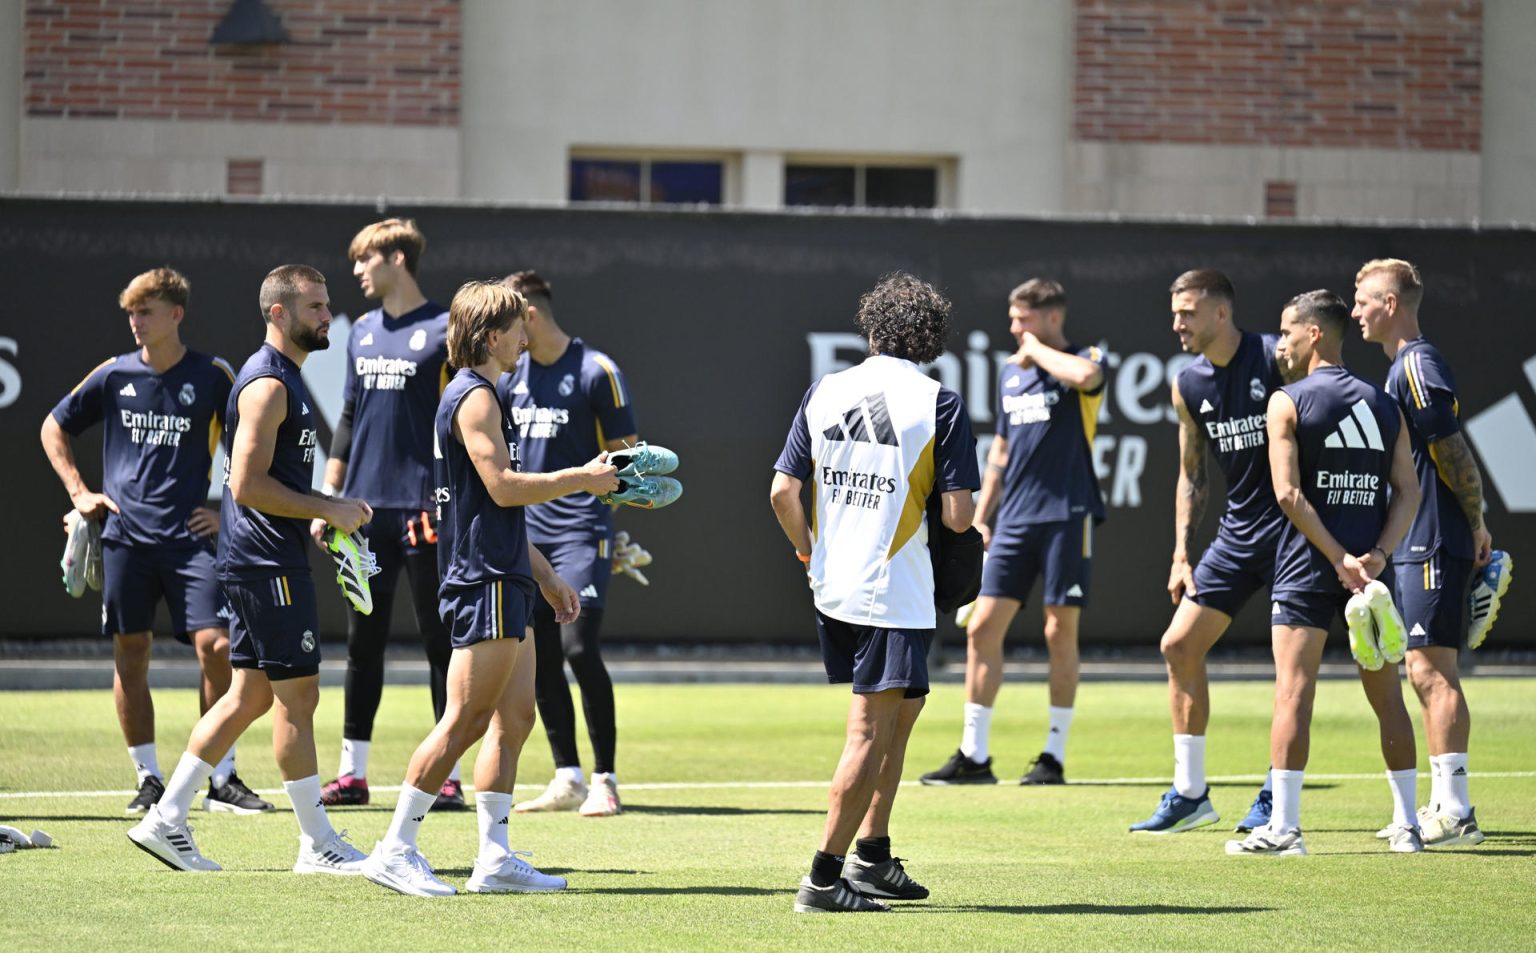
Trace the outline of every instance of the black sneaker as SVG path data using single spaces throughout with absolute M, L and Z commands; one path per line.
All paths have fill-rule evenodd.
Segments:
M 210 780 L 209 790 L 203 804 L 204 810 L 212 812 L 225 812 L 247 815 L 274 811 L 276 807 L 254 793 L 233 771 L 223 786 L 214 786 Z
M 967 757 L 958 749 L 943 766 L 935 771 L 924 774 L 920 777 L 920 782 L 925 785 L 986 784 L 997 784 L 997 779 L 991 770 L 992 758 L 978 764 Z
M 853 890 L 847 880 L 841 878 L 828 887 L 817 887 L 808 876 L 802 879 L 794 902 L 794 912 L 803 913 L 880 912 L 889 912 L 891 908 L 886 904 L 866 898 Z
M 127 814 L 143 814 L 160 800 L 164 792 L 164 783 L 161 778 L 154 775 L 147 775 L 141 783 L 137 795 L 131 800 L 126 809 Z
M 844 869 L 844 879 L 852 890 L 866 897 L 900 900 L 921 900 L 929 897 L 929 890 L 914 880 L 905 872 L 901 858 L 894 857 L 889 860 L 872 864 L 866 863 L 855 854 L 847 856 Z
M 1052 755 L 1043 751 L 1032 764 L 1031 768 L 1020 780 L 1020 785 L 1056 785 L 1065 784 L 1064 771 L 1063 765 Z
M 437 796 L 432 809 L 434 811 L 464 811 L 468 809 L 463 793 L 461 781 L 454 779 L 448 779 L 442 786 Z

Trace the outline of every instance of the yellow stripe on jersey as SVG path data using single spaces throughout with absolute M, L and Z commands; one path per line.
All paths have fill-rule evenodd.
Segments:
M 616 368 L 604 355 L 593 355 L 594 362 L 604 369 L 608 376 L 612 391 L 614 407 L 624 407 L 627 403 L 627 394 L 622 384 Z
M 1424 409 L 1427 404 L 1427 392 L 1422 382 L 1421 373 L 1415 373 L 1417 353 L 1409 353 L 1403 363 L 1406 378 L 1409 384 L 1411 394 L 1418 409 Z
M 1095 439 L 1099 413 L 1107 388 L 1103 388 L 1097 394 L 1091 395 L 1078 390 L 1085 440 L 1091 453 Z
M 105 360 L 92 369 L 87 375 L 85 375 L 75 387 L 71 389 L 70 394 L 72 395 L 78 391 L 96 372 L 117 360 L 116 356 Z
M 445 360 L 442 365 L 440 370 L 439 393 L 440 398 L 445 391 L 447 386 L 451 379 L 449 363 Z
M 281 576 L 280 581 L 283 597 L 283 602 L 284 606 L 292 604 L 290 591 L 288 581 L 286 576 Z
M 908 492 L 892 543 L 885 558 L 889 562 L 914 535 L 925 517 L 926 502 L 932 491 L 935 480 L 935 437 L 931 437 L 920 453 L 908 477 Z
M 227 361 L 219 357 L 214 357 L 211 362 L 226 374 L 233 385 L 236 375 L 231 366 Z M 218 407 L 218 413 L 222 414 L 224 409 Z

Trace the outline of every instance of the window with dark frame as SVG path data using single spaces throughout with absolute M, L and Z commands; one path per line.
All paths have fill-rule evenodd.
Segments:
M 582 158 L 572 157 L 569 163 L 568 200 L 575 202 L 628 202 L 640 204 L 723 204 L 724 182 L 724 163 L 720 160 L 689 160 Z
M 931 166 L 921 166 L 804 164 L 796 163 L 785 166 L 785 206 L 827 206 L 901 208 L 935 208 L 938 200 L 938 170 Z

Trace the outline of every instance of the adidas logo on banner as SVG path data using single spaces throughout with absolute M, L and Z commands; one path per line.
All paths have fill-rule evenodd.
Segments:
M 1517 392 L 1508 395 L 1466 421 L 1464 427 L 1481 457 L 1490 480 L 1496 490 L 1510 513 L 1536 512 L 1536 482 L 1528 478 L 1536 469 L 1536 427 Z M 1536 357 L 1525 360 L 1522 366 L 1527 381 L 1536 388 Z
M 374 342 L 374 336 L 370 330 L 359 342 L 359 346 L 371 346 Z
M 1384 447 L 1379 428 L 1367 402 L 1362 398 L 1351 407 L 1352 417 L 1347 417 L 1340 421 L 1338 429 L 1328 435 L 1324 441 L 1325 447 L 1334 448 L 1368 449 L 1384 453 Z
M 579 597 L 593 599 L 597 598 L 598 594 L 595 584 L 589 584 L 582 589 L 579 593 Z
M 120 396 L 133 397 L 137 396 L 136 391 L 132 382 L 130 382 L 118 391 Z
M 1426 635 L 1426 631 L 1421 624 L 1415 623 L 1409 633 L 1412 636 L 1422 637 Z
M 841 422 L 825 429 L 822 434 L 827 440 L 865 442 L 893 446 L 899 446 L 891 421 L 887 405 L 883 393 L 877 393 L 865 397 L 854 407 L 845 413 Z
M 1203 399 L 1198 412 L 1205 413 L 1210 413 L 1215 409 L 1208 399 Z
M 1082 598 L 1084 595 L 1082 588 L 1079 584 L 1074 584 L 1066 593 L 1066 597 L 1073 597 Z

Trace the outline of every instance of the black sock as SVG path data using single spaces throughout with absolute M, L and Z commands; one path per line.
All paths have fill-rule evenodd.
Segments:
M 832 885 L 841 878 L 845 857 L 817 851 L 813 858 L 810 874 L 811 882 L 818 887 L 827 887 Z
M 889 836 L 877 837 L 859 838 L 855 843 L 857 855 L 864 862 L 868 864 L 882 863 L 891 860 L 891 842 Z

